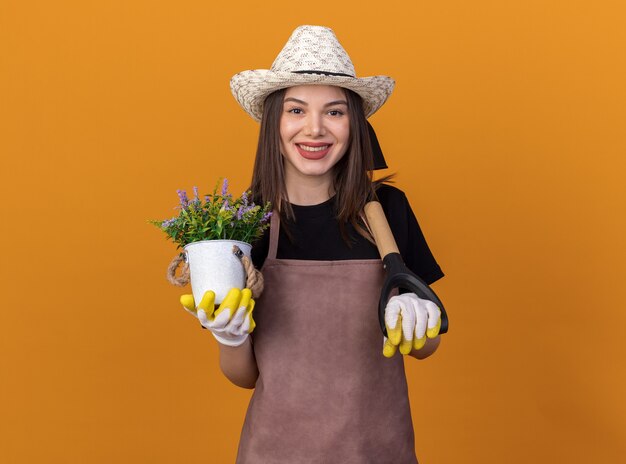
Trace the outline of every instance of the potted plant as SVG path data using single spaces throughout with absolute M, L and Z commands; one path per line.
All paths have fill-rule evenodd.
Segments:
M 241 260 L 243 256 L 249 264 L 252 242 L 262 235 L 263 231 L 269 227 L 269 219 L 271 215 L 271 206 L 268 202 L 264 206 L 253 204 L 250 191 L 245 191 L 239 198 L 234 198 L 228 191 L 228 179 L 223 179 L 221 190 L 218 192 L 219 180 L 212 194 L 200 198 L 197 187 L 193 188 L 194 197 L 189 200 L 185 191 L 178 189 L 179 203 L 176 207 L 178 214 L 170 219 L 150 222 L 162 230 L 183 252 L 173 260 L 168 269 L 168 279 L 176 285 L 185 285 L 190 279 L 195 302 L 199 303 L 206 290 L 214 290 L 216 304 L 220 303 L 232 287 L 243 288 L 246 284 L 246 273 Z M 175 277 L 176 268 L 184 260 L 186 265 L 180 278 Z

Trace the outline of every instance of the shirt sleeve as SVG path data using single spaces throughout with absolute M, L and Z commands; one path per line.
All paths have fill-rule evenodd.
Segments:
M 256 269 L 260 270 L 264 263 L 268 253 L 269 249 L 269 234 L 270 230 L 268 227 L 264 232 L 262 236 L 252 243 L 251 259 Z
M 434 257 L 429 247 L 419 224 L 404 193 L 397 188 L 387 185 L 381 185 L 377 192 L 378 196 L 403 259 L 408 268 L 417 275 L 429 285 L 440 279 L 444 274 Z

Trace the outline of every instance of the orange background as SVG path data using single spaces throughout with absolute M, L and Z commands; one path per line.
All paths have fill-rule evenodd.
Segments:
M 333 28 L 353 59 L 359 75 L 389 74 L 398 84 L 388 103 L 372 118 L 397 185 L 407 193 L 433 251 L 448 276 L 434 286 L 449 310 L 451 325 L 437 356 L 425 361 L 406 359 L 418 453 L 421 463 L 623 462 L 626 456 L 625 299 L 625 207 L 626 40 L 623 2 L 446 0 L 435 2 L 275 2 L 37 1 L 4 0 L 0 5 L 0 120 L 2 250 L 0 331 L 0 462 L 7 463 L 221 463 L 233 462 L 250 391 L 234 388 L 218 371 L 216 342 L 177 303 L 181 290 L 166 283 L 163 272 L 176 250 L 146 219 L 169 217 L 177 200 L 175 190 L 199 185 L 204 193 L 225 175 L 237 194 L 249 183 L 258 126 L 237 106 L 228 89 L 230 75 L 245 69 L 268 67 L 297 24 L 323 24 Z

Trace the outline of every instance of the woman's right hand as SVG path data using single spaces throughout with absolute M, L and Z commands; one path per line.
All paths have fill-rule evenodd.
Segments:
M 233 287 L 216 310 L 215 305 L 215 294 L 212 290 L 206 292 L 197 308 L 192 294 L 181 295 L 180 301 L 185 310 L 196 317 L 204 328 L 208 329 L 220 344 L 234 347 L 242 345 L 256 326 L 252 316 L 255 303 L 250 289 L 246 288 L 242 290 Z

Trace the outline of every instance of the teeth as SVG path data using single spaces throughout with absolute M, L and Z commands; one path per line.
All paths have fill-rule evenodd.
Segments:
M 326 145 L 317 147 L 313 147 L 304 145 L 298 145 L 300 148 L 306 151 L 312 152 L 316 152 L 325 150 L 331 145 Z

